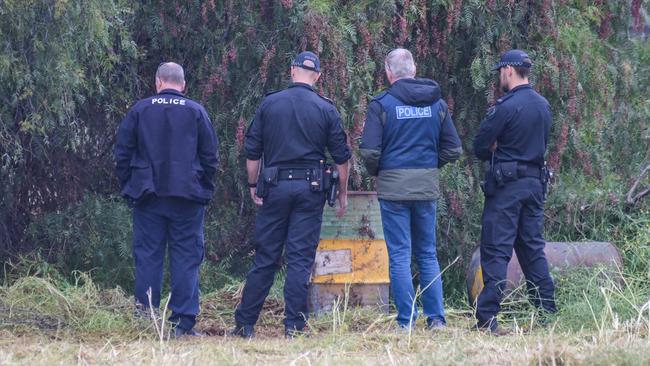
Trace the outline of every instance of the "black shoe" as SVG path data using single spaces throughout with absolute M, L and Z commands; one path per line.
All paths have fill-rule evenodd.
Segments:
M 512 331 L 503 327 L 499 325 L 495 325 L 491 327 L 482 327 L 477 324 L 473 326 L 469 329 L 472 331 L 477 331 L 486 333 L 492 336 L 498 337 L 511 335 Z
M 293 339 L 299 337 L 306 337 L 307 333 L 302 329 L 292 328 L 285 328 L 285 338 L 288 339 Z
M 173 338 L 190 337 L 195 337 L 199 338 L 204 337 L 204 335 L 193 328 L 188 330 L 179 327 L 175 327 L 174 329 L 174 333 Z
M 236 336 L 247 339 L 250 339 L 254 337 L 254 326 L 252 325 L 236 325 L 234 329 L 229 332 L 230 337 L 231 336 Z

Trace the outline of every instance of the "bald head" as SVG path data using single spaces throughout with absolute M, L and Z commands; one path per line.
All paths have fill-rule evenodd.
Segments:
M 308 84 L 313 86 L 319 78 L 321 74 L 320 72 L 313 71 L 296 66 L 291 66 L 291 76 L 292 82 L 297 83 L 303 83 Z
M 175 63 L 171 62 L 167 62 L 160 65 L 157 70 L 156 75 L 156 87 L 158 92 L 164 89 L 174 89 L 179 91 L 183 91 L 185 87 L 185 83 L 184 72 L 183 68 L 179 65 Z
M 416 69 L 413 57 L 410 51 L 402 48 L 397 48 L 388 53 L 385 59 L 385 67 L 388 78 L 391 84 L 395 81 L 404 78 L 411 78 L 415 77 Z

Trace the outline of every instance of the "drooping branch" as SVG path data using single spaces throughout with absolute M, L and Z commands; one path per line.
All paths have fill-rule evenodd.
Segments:
M 626 200 L 628 204 L 632 205 L 642 198 L 650 193 L 650 185 L 643 190 L 635 195 L 634 193 L 637 189 L 640 183 L 650 170 L 650 164 L 644 168 L 635 181 L 627 195 Z

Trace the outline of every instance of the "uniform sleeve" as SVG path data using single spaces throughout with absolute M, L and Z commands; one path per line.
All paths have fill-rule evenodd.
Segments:
M 462 152 L 461 142 L 449 112 L 447 105 L 443 101 L 444 113 L 445 113 L 441 128 L 439 146 L 439 162 L 438 167 L 440 168 L 449 163 L 458 160 Z
M 361 144 L 360 145 L 360 153 L 369 174 L 376 176 L 378 173 L 379 162 L 382 150 L 383 128 L 382 118 L 381 116 L 383 112 L 380 103 L 376 101 L 372 101 L 369 106 L 364 125 Z
M 130 178 L 131 171 L 130 164 L 136 150 L 137 144 L 137 113 L 132 110 L 130 110 L 120 124 L 117 132 L 116 143 L 114 150 L 114 156 L 116 164 L 115 171 L 120 183 L 121 188 L 125 188 L 124 187 Z
M 218 139 L 210 119 L 205 110 L 201 110 L 201 121 L 199 121 L 198 152 L 199 161 L 204 171 L 204 175 L 206 183 L 214 184 L 214 176 L 219 164 Z
M 494 144 L 498 137 L 503 131 L 509 116 L 507 109 L 500 105 L 496 105 L 488 110 L 488 113 L 481 123 L 479 130 L 473 142 L 474 153 L 480 160 L 485 161 L 490 159 L 491 155 L 490 147 Z
M 545 125 L 544 130 L 544 151 L 546 151 L 548 144 L 551 129 L 553 116 L 552 115 L 552 111 L 549 103 L 547 102 L 545 105 L 547 112 L 546 117 L 544 121 Z
M 329 132 L 327 138 L 327 148 L 336 164 L 343 164 L 351 158 L 351 150 L 347 143 L 347 137 L 345 131 L 343 130 L 340 115 L 333 107 L 329 114 Z
M 262 156 L 264 148 L 263 143 L 263 115 L 262 110 L 264 102 L 262 102 L 257 111 L 247 131 L 244 145 L 247 159 L 252 160 L 259 160 Z

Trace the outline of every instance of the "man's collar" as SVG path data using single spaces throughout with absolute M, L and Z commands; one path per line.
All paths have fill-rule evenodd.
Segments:
M 517 91 L 522 89 L 531 88 L 531 85 L 527 83 L 528 84 L 522 84 L 515 87 L 508 92 L 513 93 Z
M 313 86 L 306 83 L 298 82 L 293 82 L 288 86 L 289 88 L 296 87 L 304 87 L 310 89 L 308 90 L 314 91 L 314 90 Z
M 184 94 L 182 92 L 175 89 L 163 89 L 157 94 L 172 94 L 185 97 L 184 96 Z
M 392 82 L 391 86 L 399 82 L 408 82 L 410 80 L 415 80 L 415 77 L 402 77 Z

